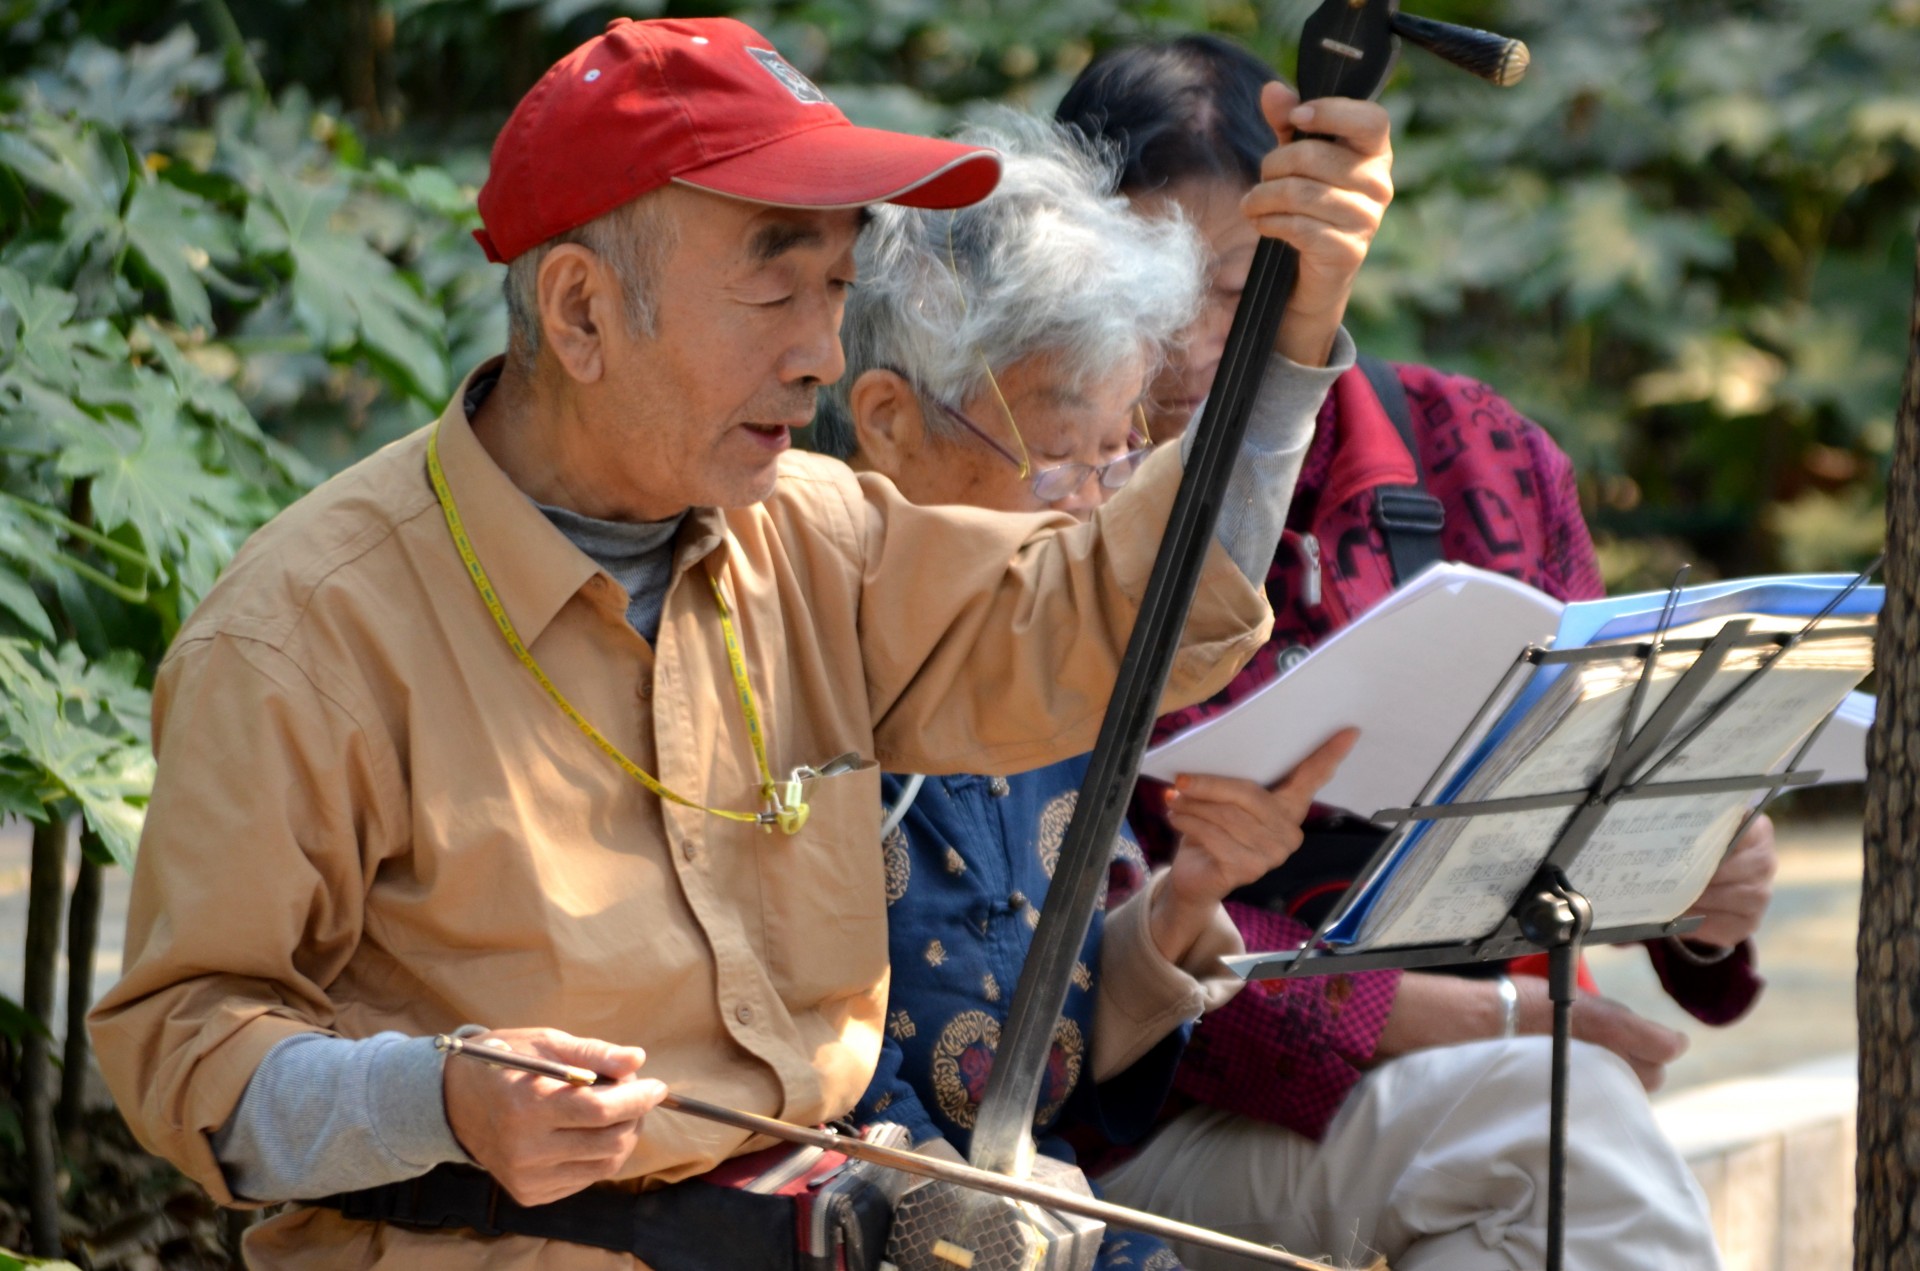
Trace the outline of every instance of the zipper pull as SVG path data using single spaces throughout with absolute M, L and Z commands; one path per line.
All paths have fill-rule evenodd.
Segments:
M 1288 535 L 1294 539 L 1293 545 L 1301 563 L 1303 572 L 1301 595 L 1303 604 L 1310 608 L 1319 606 L 1322 602 L 1322 558 L 1320 542 L 1312 532 L 1298 533 L 1288 530 L 1283 536 L 1283 543 Z

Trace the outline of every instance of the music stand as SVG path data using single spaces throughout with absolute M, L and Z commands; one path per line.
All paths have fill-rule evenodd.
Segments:
M 1750 618 L 1732 618 L 1711 636 L 1672 640 L 1667 637 L 1688 573 L 1684 567 L 1676 576 L 1652 636 L 1636 645 L 1612 644 L 1553 650 L 1531 645 L 1520 653 L 1409 807 L 1382 810 L 1372 819 L 1387 824 L 1467 818 L 1558 808 L 1573 810 L 1495 930 L 1478 940 L 1346 952 L 1323 941 L 1342 911 L 1338 905 L 1304 948 L 1228 959 L 1228 966 L 1247 981 L 1374 969 L 1406 969 L 1496 960 L 1545 951 L 1553 1012 L 1546 1271 L 1563 1271 L 1566 1134 L 1571 1015 L 1581 950 L 1587 943 L 1626 943 L 1685 934 L 1700 925 L 1697 917 L 1593 929 L 1593 906 L 1568 882 L 1568 869 L 1617 805 L 1643 799 L 1758 792 L 1763 796 L 1734 829 L 1729 848 L 1780 790 L 1815 782 L 1821 773 L 1797 768 L 1833 716 L 1831 711 L 1803 739 L 1780 772 L 1658 783 L 1653 780 L 1789 653 L 1807 642 L 1872 635 L 1872 624 L 1820 627 L 1879 567 L 1877 558 L 1796 632 L 1753 632 Z M 1512 702 L 1519 679 L 1544 667 L 1635 659 L 1642 665 L 1605 770 L 1586 788 L 1555 793 L 1460 802 L 1436 802 L 1460 758 L 1485 738 L 1487 725 Z M 1653 763 L 1634 775 L 1663 746 L 1736 648 L 1775 648 Z M 1643 725 L 1634 727 L 1662 654 L 1691 651 L 1698 654 Z M 1389 861 L 1399 842 L 1389 838 L 1361 873 L 1355 892 Z

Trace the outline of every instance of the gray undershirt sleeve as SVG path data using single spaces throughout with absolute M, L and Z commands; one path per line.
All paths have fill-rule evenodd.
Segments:
M 299 1034 L 277 1043 L 260 1062 L 231 1118 L 213 1137 L 213 1147 L 231 1189 L 245 1199 L 267 1202 L 320 1197 L 415 1177 L 442 1163 L 469 1161 L 447 1124 L 442 1093 L 443 1057 L 428 1038 L 385 1032 L 356 1041 L 320 1033 Z
M 213 1137 L 213 1148 L 234 1193 L 254 1201 L 309 1199 L 416 1177 L 441 1163 L 469 1161 L 446 1122 L 442 1092 L 442 1057 L 430 1040 L 388 1032 L 357 1041 L 313 1032 L 285 1039 L 266 1054 L 227 1123 Z M 1262 586 L 1274 556 L 1317 414 L 1334 380 L 1354 364 L 1354 345 L 1342 329 L 1326 368 L 1303 367 L 1273 354 L 1251 414 L 1240 460 L 1229 480 L 1216 535 L 1245 577 Z M 655 635 L 671 567 L 671 543 L 679 520 L 640 526 L 593 521 L 562 510 L 542 507 L 551 521 L 630 592 L 629 621 L 650 641 Z M 1184 463 L 1198 430 L 1190 425 L 1181 440 Z
M 1335 379 L 1355 364 L 1355 348 L 1344 328 L 1340 330 L 1325 368 L 1305 367 L 1272 353 L 1250 415 L 1240 457 L 1226 487 L 1215 536 L 1241 571 L 1255 586 L 1263 586 L 1278 547 L 1300 469 L 1313 436 L 1315 419 Z M 1180 438 L 1183 464 L 1191 452 L 1204 403 Z

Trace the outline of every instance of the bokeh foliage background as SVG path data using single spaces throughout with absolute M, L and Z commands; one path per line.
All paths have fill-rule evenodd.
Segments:
M 1208 28 L 1236 36 L 1285 66 L 1309 0 L 790 0 L 733 8 L 719 0 L 614 5 L 556 0 L 0 0 L 0 809 L 38 821 L 27 999 L 0 1010 L 0 1249 L 28 1244 L 33 1196 L 66 1209 L 66 1239 L 99 1266 L 220 1258 L 217 1231 L 178 1217 L 128 1236 L 126 1188 L 161 1187 L 131 1163 L 78 1162 L 74 1139 L 34 1141 L 41 1121 L 75 1130 L 84 1054 L 49 1013 L 59 932 L 85 933 L 100 869 L 131 859 L 149 775 L 145 693 L 168 638 L 246 532 L 320 476 L 433 417 L 459 374 L 503 343 L 498 276 L 467 235 L 489 141 L 514 101 L 553 59 L 614 17 L 734 13 L 759 27 L 862 122 L 934 132 L 985 98 L 1046 110 L 1098 47 L 1133 37 Z M 1421 0 L 1411 9 L 1524 37 L 1535 55 L 1527 81 L 1500 93 L 1409 50 L 1385 98 L 1395 117 L 1399 198 L 1364 274 L 1350 323 L 1364 348 L 1478 374 L 1547 426 L 1574 457 L 1612 587 L 1661 584 L 1683 560 L 1704 574 L 1857 566 L 1878 550 L 1920 196 L 1920 0 Z M 70 894 L 63 864 L 76 820 L 88 861 Z M 50 1049 L 64 1031 L 67 1082 L 56 1093 Z

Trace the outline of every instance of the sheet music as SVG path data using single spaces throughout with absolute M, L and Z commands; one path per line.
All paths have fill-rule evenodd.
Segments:
M 1776 646 L 1734 649 L 1664 742 L 1634 776 L 1657 771 L 1657 784 L 1775 772 L 1871 668 L 1871 641 L 1865 637 L 1807 642 L 1780 654 Z M 1404 855 L 1373 898 L 1351 948 L 1471 941 L 1492 934 L 1576 809 L 1554 808 L 1437 821 L 1401 832 Z M 1570 881 L 1593 902 L 1597 923 L 1609 926 L 1668 921 L 1684 912 L 1703 890 L 1739 822 L 1759 796 L 1759 791 L 1707 796 L 1627 798 L 1617 802 L 1570 867 Z M 1642 664 L 1637 657 L 1568 666 L 1533 708 L 1480 763 L 1449 801 L 1470 802 L 1581 790 L 1596 784 L 1610 763 Z M 1664 653 L 1656 665 L 1634 727 L 1651 718 L 1697 656 L 1690 651 Z M 1675 630 L 1673 639 L 1710 635 L 1721 623 L 1715 619 L 1699 631 Z M 1798 622 L 1759 620 L 1755 628 L 1798 629 Z M 1771 659 L 1766 675 L 1753 673 Z

